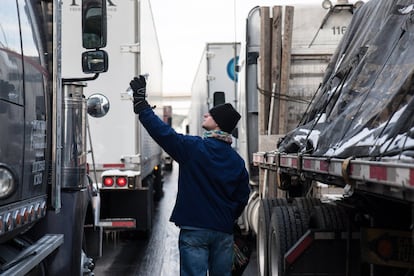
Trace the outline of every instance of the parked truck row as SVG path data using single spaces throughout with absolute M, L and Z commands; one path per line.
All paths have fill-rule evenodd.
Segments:
M 240 110 L 247 119 L 240 124 L 239 138 L 248 137 L 239 144 L 249 160 L 254 193 L 246 210 L 247 227 L 256 233 L 259 275 L 411 275 L 414 270 L 414 164 L 412 150 L 413 108 L 413 26 L 412 17 L 414 10 L 412 1 L 370 0 L 363 4 L 341 1 L 335 4 L 325 1 L 326 13 L 313 18 L 322 18 L 317 29 L 309 30 L 311 23 L 295 25 L 297 21 L 306 20 L 300 12 L 300 7 L 272 7 L 273 22 L 280 22 L 283 38 L 277 43 L 276 56 L 272 56 L 276 44 L 269 51 L 264 44 L 271 37 L 264 28 L 274 26 L 263 21 L 267 13 L 264 6 L 252 11 L 247 22 L 246 54 L 239 79 L 246 90 L 246 95 L 240 90 Z M 332 41 L 330 50 L 317 43 L 319 34 L 333 37 L 338 30 L 341 34 L 340 40 Z M 296 47 L 295 37 L 305 38 L 309 47 Z M 290 115 L 297 116 L 294 124 L 289 126 Z M 248 135 L 256 122 L 259 129 Z M 305 98 L 310 104 L 297 103 Z M 277 64 L 265 65 L 267 59 Z M 260 32 L 250 32 L 260 26 Z M 313 75 L 316 81 L 307 83 Z M 285 15 L 279 18 L 281 10 Z M 260 23 L 253 18 L 260 18 Z

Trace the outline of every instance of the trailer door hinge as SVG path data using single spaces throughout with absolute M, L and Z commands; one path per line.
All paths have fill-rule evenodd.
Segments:
M 139 53 L 140 51 L 140 44 L 138 43 L 134 44 L 131 44 L 121 45 L 120 48 L 121 53 Z

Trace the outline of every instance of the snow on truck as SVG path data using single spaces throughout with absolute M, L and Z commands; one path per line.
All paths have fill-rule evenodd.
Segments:
M 105 118 L 93 117 L 88 119 L 91 145 L 89 149 L 88 161 L 90 165 L 92 179 L 98 190 L 98 195 L 95 199 L 97 224 L 103 230 L 142 232 L 151 232 L 154 209 L 154 201 L 160 198 L 162 194 L 162 150 L 152 139 L 143 127 L 137 121 L 137 117 L 132 110 L 131 93 L 128 89 L 130 80 L 135 76 L 142 74 L 147 76 L 147 92 L 150 102 L 156 106 L 155 111 L 161 119 L 163 115 L 162 96 L 162 63 L 159 46 L 151 9 L 150 1 L 119 1 L 107 1 L 108 24 L 107 22 L 108 39 L 106 50 L 111 57 L 111 63 L 108 72 L 97 81 L 89 84 L 85 89 L 85 95 L 99 99 L 101 93 L 107 97 L 111 108 Z M 74 57 L 79 48 L 79 37 L 71 31 L 78 23 L 72 19 L 81 17 L 77 1 L 65 1 L 63 5 L 63 13 L 72 20 L 63 23 L 63 31 L 69 35 L 63 37 L 63 75 L 72 75 L 78 70 L 79 62 Z
M 324 0 L 330 16 L 347 9 L 353 13 L 352 18 L 324 73 L 320 86 L 316 88 L 311 102 L 305 109 L 297 126 L 292 129 L 279 129 L 280 140 L 276 135 L 266 143 L 261 140 L 258 151 L 253 153 L 251 161 L 258 168 L 259 200 L 257 234 L 259 275 L 410 275 L 414 268 L 414 202 L 413 115 L 413 77 L 414 73 L 413 44 L 413 23 L 414 5 L 412 1 L 371 0 L 361 5 L 340 3 L 340 9 Z M 263 105 L 258 108 L 258 121 L 271 121 L 269 102 L 263 99 Z M 289 67 L 293 67 L 294 47 L 287 47 L 291 50 Z M 330 187 L 341 192 L 334 196 L 329 194 Z M 265 78 L 268 73 L 261 71 L 259 78 Z M 296 7 L 292 8 L 292 16 L 297 17 Z M 329 17 L 322 17 L 325 22 L 329 27 Z M 286 80 L 290 87 L 294 79 Z
M 61 69 L 62 64 L 61 51 L 62 20 L 61 1 L 19 0 L 2 0 L 0 12 L 0 130 L 1 134 L 0 145 L 0 275 L 92 275 L 93 261 L 89 256 L 94 255 L 96 233 L 93 227 L 87 227 L 93 225 L 92 199 L 95 193 L 88 179 L 86 157 L 86 125 L 87 103 L 91 110 L 103 116 L 108 107 L 92 101 L 88 103 L 82 92 L 85 86 L 107 70 L 108 60 L 106 52 L 102 50 L 106 43 L 106 1 L 88 0 L 78 1 L 82 15 L 78 19 L 79 28 L 71 30 L 81 38 L 78 43 L 90 51 L 80 48 L 73 57 L 81 62 L 77 71 L 67 78 L 62 78 Z M 91 75 L 79 78 L 82 71 Z

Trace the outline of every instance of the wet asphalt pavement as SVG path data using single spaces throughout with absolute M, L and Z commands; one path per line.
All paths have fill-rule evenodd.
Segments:
M 160 201 L 155 203 L 155 212 L 153 228 L 149 237 L 130 236 L 120 233 L 104 233 L 103 255 L 100 259 L 96 260 L 96 266 L 94 272 L 96 276 L 115 275 L 130 276 L 128 275 L 141 276 L 172 276 L 179 275 L 179 262 L 178 239 L 179 229 L 172 223 L 168 221 L 174 204 L 177 191 L 178 165 L 174 163 L 172 172 L 165 172 L 164 177 L 164 195 Z M 257 275 L 256 264 L 256 256 L 254 251 L 248 266 L 242 276 L 253 276 Z

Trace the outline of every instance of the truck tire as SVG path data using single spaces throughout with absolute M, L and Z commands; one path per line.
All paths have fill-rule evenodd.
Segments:
M 340 206 L 332 204 L 324 204 L 319 206 L 315 206 L 314 210 L 314 214 L 312 214 L 310 222 L 310 227 L 322 230 L 337 231 L 346 231 L 348 227 L 347 227 L 349 222 L 348 217 L 344 209 Z
M 257 253 L 258 271 L 260 276 L 265 276 L 269 275 L 268 270 L 268 244 L 269 228 L 272 210 L 276 206 L 283 206 L 288 204 L 286 199 L 282 198 L 274 198 L 272 199 L 262 199 L 260 200 L 258 220 L 257 235 L 256 239 L 257 247 Z
M 145 228 L 147 229 L 134 231 L 135 235 L 142 236 L 146 239 L 148 239 L 151 235 L 153 226 L 154 218 L 155 207 L 154 204 L 154 185 L 153 181 L 149 180 L 148 181 L 148 185 L 147 183 L 148 190 L 146 194 L 146 198 L 147 205 L 142 205 L 141 208 L 145 208 L 147 216 L 146 217 L 147 222 L 146 223 L 147 227 Z
M 317 198 L 313 198 L 300 197 L 292 199 L 292 203 L 293 205 L 297 206 L 298 210 L 301 214 L 303 221 L 305 225 L 308 225 L 311 217 L 314 212 L 314 207 L 322 205 L 322 202 Z
M 83 251 L 90 257 L 94 259 L 99 259 L 102 255 L 102 238 L 103 232 L 102 228 L 98 227 L 96 227 L 92 225 L 92 226 L 84 228 L 84 234 L 83 243 L 82 248 L 83 246 Z
M 154 178 L 153 182 L 154 196 L 154 200 L 156 201 L 160 201 L 164 194 L 163 187 L 163 182 L 162 170 L 160 169 L 153 171 Z M 158 167 L 161 168 L 161 166 Z
M 270 224 L 269 239 L 269 272 L 271 276 L 284 275 L 285 268 L 284 267 L 284 255 L 299 239 L 303 234 L 307 228 L 296 206 L 280 206 L 273 208 Z
M 247 207 L 245 209 L 243 219 L 245 224 L 247 224 L 246 226 L 246 230 L 250 232 L 255 236 L 257 236 L 258 230 L 258 211 L 260 203 L 260 197 L 258 192 L 256 191 L 255 191 L 250 195 Z

